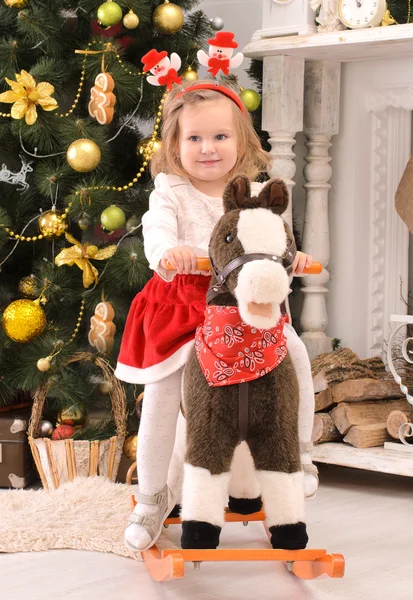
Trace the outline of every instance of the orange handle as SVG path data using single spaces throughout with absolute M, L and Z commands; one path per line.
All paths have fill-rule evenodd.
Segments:
M 320 274 L 322 271 L 323 267 L 321 263 L 317 262 L 313 262 L 310 267 L 304 268 L 303 273 L 304 274 Z
M 210 271 L 211 267 L 210 262 L 208 257 L 198 257 L 197 262 L 197 270 L 202 271 Z M 304 269 L 303 274 L 317 274 L 321 273 L 323 267 L 322 267 L 321 263 L 317 262 L 313 262 L 310 267 Z M 172 266 L 168 260 L 167 265 L 167 270 L 176 270 Z

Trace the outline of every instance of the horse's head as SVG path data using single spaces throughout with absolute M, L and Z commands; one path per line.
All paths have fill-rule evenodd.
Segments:
M 250 326 L 266 329 L 274 327 L 280 318 L 280 305 L 287 297 L 289 290 L 289 279 L 288 274 L 296 252 L 293 235 L 281 216 L 288 206 L 288 191 L 284 181 L 275 178 L 266 184 L 257 197 L 251 197 L 250 184 L 246 177 L 240 176 L 231 181 L 224 190 L 224 214 L 214 229 L 211 238 L 209 252 L 214 273 L 211 288 L 208 293 L 208 303 L 221 303 L 217 297 L 225 292 L 228 300 L 228 292 L 233 296 L 239 308 L 241 318 Z

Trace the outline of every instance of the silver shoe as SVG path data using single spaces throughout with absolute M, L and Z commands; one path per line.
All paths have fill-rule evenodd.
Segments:
M 157 505 L 158 509 L 156 513 L 152 514 L 139 514 L 131 513 L 128 519 L 128 526 L 134 524 L 141 526 L 146 530 L 151 538 L 151 542 L 143 549 L 135 547 L 125 539 L 126 545 L 133 550 L 137 550 L 142 552 L 147 550 L 154 545 L 160 536 L 163 524 L 170 511 L 169 504 L 170 490 L 166 484 L 165 487 L 159 492 L 153 495 L 146 495 L 138 493 L 135 493 L 135 498 L 138 503 L 149 505 Z

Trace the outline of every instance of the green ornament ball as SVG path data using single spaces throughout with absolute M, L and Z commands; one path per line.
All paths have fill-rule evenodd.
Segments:
M 102 212 L 100 218 L 102 227 L 107 231 L 112 232 L 121 228 L 125 225 L 126 219 L 125 215 L 122 209 L 121 209 L 115 205 L 111 205 Z
M 243 89 L 240 94 L 241 99 L 245 106 L 249 112 L 255 111 L 260 105 L 261 99 L 259 94 L 255 90 L 249 89 Z
M 117 3 L 112 1 L 108 1 L 99 6 L 97 12 L 97 16 L 99 23 L 105 26 L 112 26 L 120 22 L 123 16 L 122 9 Z

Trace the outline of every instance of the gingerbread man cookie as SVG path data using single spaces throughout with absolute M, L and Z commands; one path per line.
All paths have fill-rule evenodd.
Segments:
M 107 73 L 100 73 L 95 80 L 95 84 L 91 89 L 91 94 L 88 109 L 90 115 L 97 120 L 99 124 L 104 125 L 110 124 L 113 119 L 114 111 L 114 106 L 116 102 L 116 97 L 113 92 L 115 86 L 114 81 L 111 75 Z
M 90 321 L 91 323 L 88 338 L 89 343 L 93 346 L 100 352 L 104 353 L 110 351 L 113 346 L 114 340 L 114 336 L 116 332 L 116 326 L 112 321 L 115 315 L 112 305 L 107 302 L 101 302 L 96 305 L 94 316 L 92 316 Z

